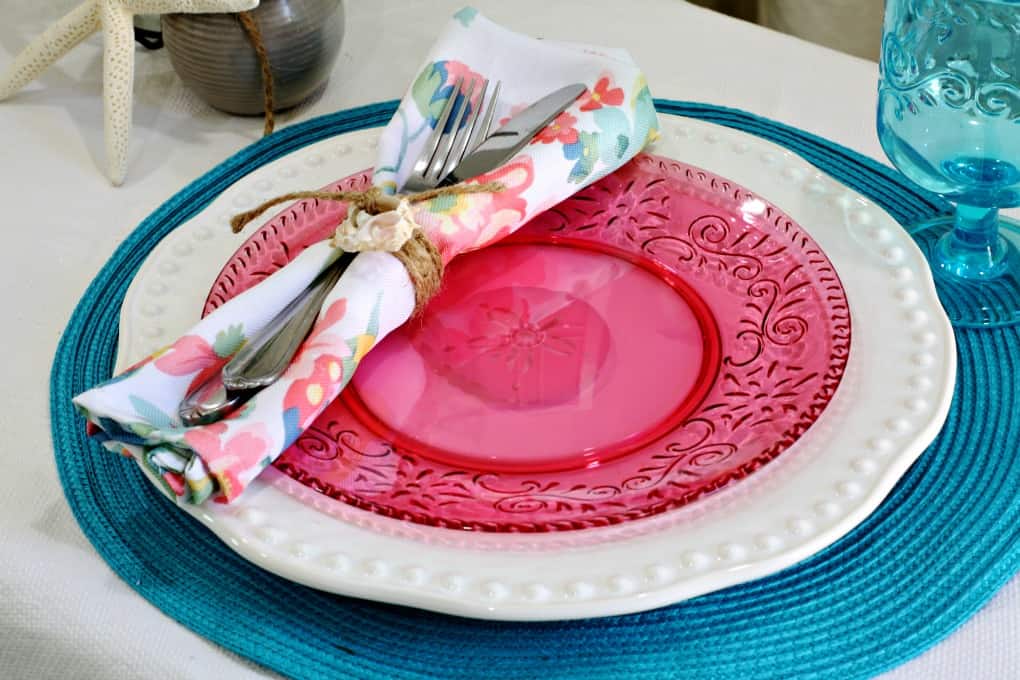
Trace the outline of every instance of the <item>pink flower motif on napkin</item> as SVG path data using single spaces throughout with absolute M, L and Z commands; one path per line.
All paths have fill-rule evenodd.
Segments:
M 185 441 L 202 459 L 211 474 L 218 483 L 220 491 L 227 501 L 233 500 L 244 487 L 245 483 L 236 474 L 241 471 L 264 468 L 263 461 L 269 454 L 271 439 L 264 423 L 256 422 L 246 424 L 240 427 L 235 427 L 228 437 L 224 438 L 231 430 L 228 426 L 229 421 L 222 421 L 210 425 L 191 429 L 184 436 Z
M 161 371 L 168 374 L 178 376 L 188 375 L 204 369 L 223 360 L 214 351 L 212 346 L 201 337 L 197 335 L 186 335 L 181 338 L 165 351 L 155 358 L 155 366 Z
M 188 388 L 189 392 L 195 389 L 202 384 L 217 371 L 221 369 L 224 359 L 217 355 L 212 346 L 198 335 L 186 335 L 180 339 L 169 348 L 156 353 L 153 357 L 153 363 L 158 370 L 169 375 L 180 376 L 195 374 Z
M 171 346 L 151 356 L 157 369 L 166 374 L 177 376 L 195 375 L 189 386 L 189 392 L 204 382 L 222 366 L 224 362 L 238 350 L 245 342 L 242 325 L 235 324 L 219 332 L 211 345 L 199 335 L 186 335 L 179 339 Z
M 551 123 L 536 135 L 531 143 L 533 144 L 540 143 L 545 144 L 558 143 L 566 145 L 576 143 L 578 139 L 578 130 L 574 127 L 578 119 L 565 110 Z
M 614 106 L 618 106 L 622 104 L 624 100 L 624 93 L 621 87 L 611 87 L 611 82 L 609 76 L 604 76 L 596 82 L 594 91 L 587 91 L 581 95 L 580 111 L 593 111 L 600 108 L 605 105 Z
M 300 352 L 285 374 L 284 379 L 292 381 L 284 397 L 284 416 L 290 431 L 293 425 L 303 430 L 308 427 L 321 411 L 323 407 L 335 398 L 349 377 L 348 365 L 352 359 L 360 359 L 362 340 L 358 339 L 357 346 L 353 351 L 349 342 L 331 333 L 333 328 L 347 313 L 347 299 L 340 299 L 330 305 L 317 323 L 314 331 L 304 343 Z M 373 343 L 374 338 L 364 341 L 369 349 Z
M 309 375 L 291 384 L 284 398 L 284 413 L 294 410 L 298 427 L 306 429 L 318 415 L 325 402 L 331 401 L 339 391 L 337 387 L 344 374 L 342 359 L 337 356 L 323 355 L 313 361 Z
M 452 86 L 458 78 L 462 78 L 466 90 L 469 83 L 476 82 L 481 82 L 483 79 L 480 73 L 474 71 L 464 63 L 456 60 L 448 60 L 444 63 L 447 74 L 447 83 Z
M 532 157 L 521 155 L 492 172 L 473 178 L 470 183 L 502 182 L 504 190 L 500 192 L 441 196 L 419 204 L 415 212 L 415 221 L 423 227 L 447 260 L 460 253 L 483 246 L 508 234 L 526 219 L 528 206 L 522 195 L 534 182 L 534 169 Z

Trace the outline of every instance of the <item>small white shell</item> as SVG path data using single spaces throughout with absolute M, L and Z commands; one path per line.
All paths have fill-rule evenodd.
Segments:
M 381 251 L 392 252 L 399 250 L 412 235 L 417 226 L 414 221 L 410 205 L 406 200 L 401 200 L 396 209 L 368 217 L 362 221 L 360 212 L 354 221 L 349 215 L 336 231 L 333 240 L 335 246 L 347 252 Z

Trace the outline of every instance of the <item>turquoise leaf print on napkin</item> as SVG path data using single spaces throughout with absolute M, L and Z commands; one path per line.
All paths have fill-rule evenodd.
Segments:
M 149 432 L 153 429 L 158 429 L 163 431 L 170 432 L 181 429 L 179 424 L 167 414 L 150 402 L 136 395 L 131 395 L 129 399 L 132 406 L 138 415 L 149 424 Z M 141 436 L 147 436 L 148 432 L 142 435 L 142 432 L 136 431 Z
M 300 415 L 298 407 L 291 407 L 283 412 L 284 444 L 285 448 L 290 447 L 303 431 L 300 426 Z
M 577 143 L 564 145 L 563 150 L 565 158 L 577 161 L 568 176 L 569 181 L 575 183 L 581 183 L 591 174 L 595 164 L 599 157 L 599 134 L 595 132 L 581 131 Z
M 231 356 L 239 350 L 246 340 L 243 331 L 243 324 L 232 324 L 227 329 L 217 333 L 213 345 L 213 350 L 218 357 L 222 358 L 226 358 Z
M 469 27 L 478 13 L 478 10 L 473 7 L 468 6 L 463 8 L 454 14 L 454 18 L 465 27 Z
M 482 76 L 463 63 L 455 60 L 444 60 L 428 64 L 421 72 L 412 85 L 411 95 L 421 116 L 426 119 L 430 128 L 435 128 L 442 111 L 447 101 L 454 92 L 454 85 L 459 78 L 464 84 L 482 81 Z M 458 107 L 463 105 L 463 91 L 457 91 Z M 466 115 L 460 126 L 466 125 Z M 471 109 L 470 103 L 467 110 Z
M 435 62 L 425 67 L 414 82 L 411 89 L 411 94 L 421 115 L 429 121 L 430 127 L 434 127 L 445 102 L 443 97 L 437 96 L 446 81 L 446 72 L 442 62 Z
M 615 166 L 624 155 L 629 145 L 630 126 L 628 118 L 618 107 L 604 107 L 593 112 L 594 119 L 601 132 L 600 139 L 600 159 L 608 166 Z

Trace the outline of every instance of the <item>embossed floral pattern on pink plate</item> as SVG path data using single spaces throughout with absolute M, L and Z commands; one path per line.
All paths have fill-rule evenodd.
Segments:
M 495 532 L 572 530 L 625 522 L 676 508 L 749 474 L 782 453 L 808 429 L 824 409 L 841 380 L 851 346 L 848 301 L 833 267 L 808 234 L 768 201 L 716 175 L 670 160 L 643 154 L 624 167 L 543 214 L 498 245 L 457 258 L 448 267 L 443 291 L 422 315 L 389 336 L 364 358 L 350 385 L 275 464 L 280 471 L 319 493 L 384 515 L 437 526 Z M 313 204 L 280 215 L 250 238 L 226 265 L 207 300 L 207 312 L 285 263 L 306 245 L 328 234 L 344 211 L 343 205 Z M 339 181 L 334 188 L 366 187 L 366 173 Z

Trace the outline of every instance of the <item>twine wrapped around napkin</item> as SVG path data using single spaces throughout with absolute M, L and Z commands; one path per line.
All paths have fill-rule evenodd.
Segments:
M 381 138 L 373 179 L 378 196 L 394 194 L 408 176 L 458 78 L 486 78 L 503 82 L 496 119 L 505 119 L 550 92 L 573 82 L 586 83 L 587 91 L 515 157 L 501 167 L 458 186 L 469 187 L 393 206 L 395 215 L 384 210 L 371 226 L 356 217 L 331 240 L 308 247 L 285 267 L 207 316 L 176 342 L 105 383 L 77 396 L 73 401 L 107 449 L 138 458 L 181 502 L 230 501 L 283 452 L 342 390 L 365 354 L 424 303 L 401 253 L 386 252 L 383 241 L 360 231 L 385 224 L 413 232 L 411 240 L 436 253 L 441 266 L 457 255 L 490 244 L 630 160 L 656 134 L 657 122 L 652 99 L 642 73 L 625 51 L 538 40 L 511 32 L 467 8 L 458 11 L 433 49 Z M 312 332 L 281 379 L 257 393 L 242 409 L 211 425 L 184 427 L 176 410 L 190 390 L 214 374 L 243 344 L 341 254 L 334 244 L 355 248 L 366 239 L 371 249 L 356 257 L 324 303 Z
M 292 192 L 267 201 L 255 208 L 232 218 L 231 225 L 234 232 L 238 233 L 251 221 L 273 206 L 297 199 L 311 199 L 348 202 L 349 211 L 345 219 L 338 227 L 329 242 L 333 247 L 346 252 L 383 251 L 393 253 L 403 264 L 415 289 L 416 313 L 422 311 L 430 299 L 438 292 L 443 273 L 444 263 L 442 255 L 416 220 L 412 205 L 443 197 L 453 198 L 476 193 L 494 193 L 503 191 L 506 187 L 500 182 L 468 183 L 432 189 L 407 196 L 385 195 L 377 186 L 365 191 L 330 192 L 322 191 L 306 191 Z

